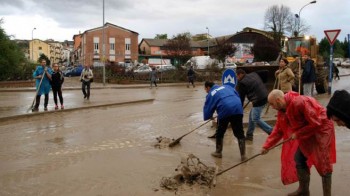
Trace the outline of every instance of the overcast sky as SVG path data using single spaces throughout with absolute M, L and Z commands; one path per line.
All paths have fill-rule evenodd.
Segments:
M 139 42 L 143 38 L 154 38 L 156 34 L 168 34 L 168 39 L 179 33 L 189 32 L 193 35 L 201 33 L 207 33 L 207 26 L 211 36 L 222 36 L 236 33 L 246 27 L 250 27 L 260 29 L 264 29 L 264 16 L 268 7 L 282 4 L 290 8 L 293 13 L 298 13 L 303 6 L 307 4 L 312 0 L 105 0 L 105 21 L 139 33 Z M 31 39 L 33 27 L 37 28 L 33 32 L 34 37 L 43 40 L 52 38 L 57 41 L 72 40 L 73 35 L 86 30 L 101 26 L 103 22 L 103 11 L 102 0 L 0 0 L 0 17 L 5 21 L 2 25 L 8 35 L 12 35 L 17 39 Z M 309 34 L 317 37 L 318 41 L 324 37 L 324 30 L 335 29 L 342 29 L 338 39 L 342 41 L 350 32 L 350 0 L 318 0 L 316 4 L 311 4 L 303 8 L 301 12 L 301 19 L 311 26 Z

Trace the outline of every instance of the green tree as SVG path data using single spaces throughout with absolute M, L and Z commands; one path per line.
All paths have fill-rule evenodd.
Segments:
M 153 39 L 168 39 L 167 36 L 167 34 L 156 34 L 155 38 Z
M 169 57 L 173 57 L 175 61 L 175 62 L 179 62 L 175 65 L 177 66 L 181 65 L 191 58 L 192 50 L 190 42 L 191 40 L 191 34 L 188 32 L 184 32 L 186 33 L 182 33 L 178 34 L 171 39 L 167 41 L 167 42 L 164 46 L 165 51 Z
M 338 39 L 334 42 L 333 47 L 333 57 L 336 58 L 344 58 L 346 55 L 346 51 L 344 45 L 344 43 L 340 42 Z M 319 54 L 325 59 L 329 59 L 330 51 L 330 45 L 328 40 L 325 36 L 319 43 Z
M 3 21 L 3 19 L 0 19 L 0 80 L 6 80 L 21 79 L 28 78 L 28 76 L 24 76 L 25 72 L 24 70 L 26 70 L 28 66 L 30 66 L 25 57 L 23 52 L 14 41 L 10 40 L 10 36 L 7 35 L 2 27 Z M 30 67 L 27 69 L 31 69 Z

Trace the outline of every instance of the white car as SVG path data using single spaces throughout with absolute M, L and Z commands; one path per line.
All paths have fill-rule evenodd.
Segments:
M 134 73 L 140 74 L 147 73 L 151 72 L 152 70 L 149 65 L 141 65 L 143 66 L 139 66 L 136 70 L 135 68 Z
M 236 70 L 237 66 L 235 63 L 226 63 L 225 66 L 226 69 L 231 69 Z
M 347 61 L 343 61 L 341 64 L 341 67 L 348 68 L 350 67 L 350 60 L 345 60 Z

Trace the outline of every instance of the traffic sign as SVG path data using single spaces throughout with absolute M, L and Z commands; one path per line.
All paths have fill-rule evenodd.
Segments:
M 334 30 L 325 30 L 324 33 L 325 33 L 328 40 L 331 46 L 332 45 L 333 45 L 335 41 L 341 30 L 340 29 L 336 29 Z
M 227 84 L 233 87 L 234 89 L 237 83 L 237 76 L 234 70 L 232 69 L 226 69 L 223 74 L 222 77 L 222 84 L 225 85 Z

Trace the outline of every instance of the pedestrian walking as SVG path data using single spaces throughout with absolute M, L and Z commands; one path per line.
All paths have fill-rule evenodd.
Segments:
M 54 63 L 53 66 L 53 72 L 51 78 L 51 86 L 52 88 L 55 105 L 55 109 L 56 111 L 59 107 L 58 106 L 57 94 L 58 95 L 61 106 L 61 109 L 64 109 L 62 91 L 62 85 L 64 81 L 64 76 L 62 72 L 59 68 L 59 65 L 56 63 Z
M 327 106 L 327 116 L 335 122 L 336 122 L 338 126 L 345 126 L 350 129 L 350 93 L 345 90 L 339 90 L 335 91 L 329 102 Z
M 44 93 L 45 98 L 44 101 L 44 111 L 45 111 L 49 110 L 47 109 L 49 98 L 49 94 L 51 87 L 50 82 L 51 78 L 52 70 L 50 67 L 46 66 L 46 60 L 45 59 L 41 60 L 41 65 L 37 65 L 36 69 L 33 74 L 33 78 L 37 79 L 36 80 L 36 85 L 37 93 L 36 98 L 35 105 L 32 109 L 33 113 L 34 112 L 39 110 L 40 101 L 41 97 Z M 42 78 L 42 82 L 40 84 L 40 82 Z
M 262 80 L 258 74 L 254 72 L 247 74 L 243 69 L 237 69 L 237 77 L 238 81 L 237 88 L 241 101 L 241 105 L 243 106 L 246 97 L 253 105 L 252 109 L 250 111 L 249 116 L 248 129 L 246 135 L 246 140 L 253 141 L 253 134 L 257 124 L 262 130 L 268 134 L 270 134 L 272 130 L 271 126 L 261 119 L 261 114 L 264 108 L 267 103 L 268 92 L 266 87 Z
M 310 195 L 309 187 L 310 181 L 310 168 L 313 164 L 321 177 L 322 176 L 323 196 L 331 196 L 331 178 L 333 170 L 333 165 L 336 161 L 335 140 L 335 132 L 333 122 L 327 118 L 326 109 L 312 97 L 299 95 L 298 93 L 291 91 L 285 94 L 280 90 L 275 89 L 268 95 L 268 101 L 273 109 L 278 110 L 277 121 L 272 132 L 266 140 L 262 148 L 262 154 L 266 154 L 269 148 L 277 144 L 279 140 L 284 139 L 292 138 L 292 140 L 283 144 L 281 158 L 282 166 L 281 175 L 283 184 L 290 184 L 299 181 L 299 187 L 295 192 L 288 194 L 289 196 L 306 195 Z
M 189 88 L 190 83 L 193 87 L 194 89 L 195 87 L 194 80 L 195 76 L 195 73 L 193 69 L 193 66 L 191 65 L 187 73 L 188 81 L 187 87 Z
M 303 95 L 310 96 L 314 95 L 313 94 L 312 92 L 313 90 L 313 86 L 316 80 L 316 74 L 315 69 L 314 62 L 310 57 L 308 54 L 304 54 L 303 57 L 303 69 L 301 78 L 303 86 Z
M 153 83 L 157 89 L 157 82 L 158 78 L 157 71 L 155 67 L 152 67 L 152 71 L 150 73 L 150 77 L 149 75 L 150 79 L 150 88 L 152 88 Z
M 84 70 L 83 68 L 80 78 L 81 83 L 82 81 L 82 91 L 85 99 L 89 100 L 90 98 L 90 89 L 91 83 L 93 80 L 93 72 L 90 67 L 89 65 L 85 65 Z
M 223 139 L 229 123 L 230 123 L 234 135 L 238 140 L 239 149 L 240 149 L 241 160 L 245 160 L 245 140 L 243 128 L 243 110 L 238 93 L 234 88 L 228 85 L 219 86 L 209 81 L 205 81 L 204 88 L 207 94 L 205 103 L 203 108 L 204 120 L 208 120 L 212 118 L 215 111 L 217 112 L 218 125 L 216 139 L 216 151 L 210 154 L 218 158 L 222 158 L 223 143 Z
M 333 71 L 334 78 L 336 81 L 337 77 L 339 81 L 340 80 L 339 71 L 339 70 L 335 64 L 336 63 L 332 63 L 333 67 L 332 71 Z
M 292 87 L 294 83 L 294 79 L 295 77 L 293 71 L 289 68 L 288 63 L 289 63 L 287 59 L 286 58 L 282 58 L 284 59 L 281 59 L 279 64 L 279 68 L 275 73 L 276 79 L 278 80 L 277 85 L 277 89 L 279 89 L 286 93 L 290 91 L 292 91 Z

